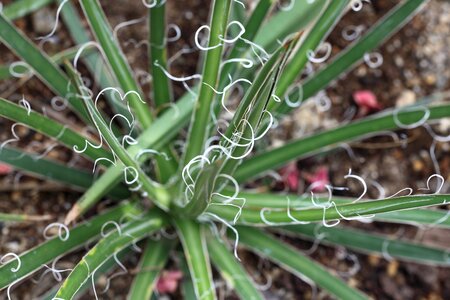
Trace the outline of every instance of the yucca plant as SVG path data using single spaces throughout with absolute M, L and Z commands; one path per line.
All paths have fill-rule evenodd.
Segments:
M 11 287 L 61 257 L 88 244 L 92 246 L 59 286 L 45 294 L 44 299 L 72 299 L 93 286 L 97 278 L 114 267 L 123 267 L 119 259 L 128 256 L 140 256 L 140 268 L 129 291 L 128 299 L 150 299 L 161 271 L 167 264 L 174 249 L 181 247 L 185 256 L 175 261 L 180 269 L 187 268 L 184 296 L 189 299 L 216 299 L 216 291 L 212 271 L 212 265 L 241 299 L 263 299 L 263 295 L 244 268 L 236 247 L 244 247 L 272 261 L 302 279 L 341 299 L 364 299 L 369 297 L 277 237 L 273 233 L 292 234 L 311 241 L 319 238 L 325 243 L 347 247 L 355 251 L 383 254 L 399 259 L 444 266 L 450 265 L 448 251 L 411 242 L 400 241 L 339 225 L 339 220 L 374 221 L 416 224 L 449 228 L 448 211 L 436 207 L 445 205 L 450 199 L 439 191 L 374 200 L 333 197 L 331 186 L 328 195 L 309 194 L 305 196 L 245 190 L 245 184 L 292 161 L 328 150 L 340 144 L 383 132 L 424 126 L 431 130 L 431 123 L 450 116 L 450 103 L 443 101 L 428 101 L 415 106 L 386 111 L 268 149 L 260 142 L 276 120 L 303 104 L 360 61 L 409 20 L 427 2 L 423 0 L 404 0 L 344 50 L 311 74 L 304 76 L 305 66 L 322 62 L 323 42 L 345 12 L 366 4 L 362 1 L 297 0 L 282 4 L 272 0 L 248 1 L 212 0 L 209 23 L 199 28 L 195 36 L 196 47 L 201 51 L 200 74 L 178 77 L 171 75 L 167 57 L 166 0 L 143 1 L 142 8 L 148 10 L 149 38 L 149 72 L 152 77 L 151 95 L 144 94 L 120 47 L 98 0 L 79 0 L 80 5 L 94 38 L 86 30 L 73 2 L 65 0 L 18 0 L 3 8 L 0 18 L 0 38 L 21 60 L 2 69 L 2 78 L 36 76 L 67 103 L 73 113 L 97 134 L 87 135 L 32 108 L 33 104 L 23 100 L 17 104 L 0 98 L 0 115 L 44 135 L 92 161 L 98 175 L 14 147 L 18 136 L 1 144 L 0 160 L 23 171 L 85 191 L 66 216 L 60 216 L 46 227 L 44 234 L 49 240 L 24 253 L 3 253 L 0 269 L 0 286 L 11 299 Z M 56 1 L 58 14 L 77 46 L 50 57 L 25 36 L 11 21 Z M 115 205 L 82 223 L 78 219 L 106 197 L 114 200 Z M 2 221 L 44 222 L 48 216 L 13 215 L 5 212 L 0 215 Z M 187 91 L 181 98 L 173 100 L 172 81 L 182 82 Z M 243 91 L 235 108 L 231 104 L 234 86 L 240 86 Z M 88 70 L 96 83 L 95 87 L 85 85 Z M 348 176 L 366 186 L 363 178 L 349 172 Z M 108 109 L 100 109 L 97 101 L 107 101 Z M 162 233 L 162 239 L 153 239 L 155 233 Z M 442 176 L 434 175 L 440 186 Z M 52 273 L 61 274 L 60 270 L 52 268 Z M 59 233 L 49 236 L 54 228 Z

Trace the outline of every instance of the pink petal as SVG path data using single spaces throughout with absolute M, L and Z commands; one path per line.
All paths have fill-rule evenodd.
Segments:
M 316 172 L 311 175 L 305 175 L 305 179 L 311 184 L 311 190 L 314 192 L 321 192 L 325 190 L 326 189 L 326 185 L 330 184 L 328 168 L 323 166 L 316 170 Z
M 288 165 L 279 172 L 283 176 L 284 180 L 284 184 L 288 187 L 290 191 L 297 191 L 299 187 L 299 181 L 300 173 L 298 169 L 297 168 L 296 163 L 291 163 Z
M 374 93 L 368 90 L 360 90 L 353 93 L 353 99 L 360 109 L 365 110 L 380 110 L 382 107 L 378 101 L 377 98 Z
M 12 167 L 6 164 L 1 164 L 0 162 L 0 175 L 6 175 L 12 172 L 13 171 Z
M 163 271 L 162 274 L 158 280 L 156 286 L 157 291 L 162 294 L 165 293 L 172 293 L 176 291 L 178 286 L 179 280 L 182 278 L 183 274 L 181 271 Z

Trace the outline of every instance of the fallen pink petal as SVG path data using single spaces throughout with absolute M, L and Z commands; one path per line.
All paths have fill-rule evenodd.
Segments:
M 6 164 L 0 164 L 0 175 L 6 175 L 12 172 L 13 171 L 12 167 Z
M 378 101 L 376 96 L 372 91 L 366 90 L 360 90 L 353 93 L 353 98 L 355 102 L 358 106 L 360 110 L 360 115 L 365 115 L 370 112 L 373 111 L 377 111 L 382 109 L 381 105 Z
M 180 271 L 164 271 L 158 280 L 156 287 L 157 291 L 162 294 L 167 293 L 172 293 L 176 291 L 177 290 L 180 279 L 183 277 L 183 273 Z
M 311 185 L 310 187 L 313 192 L 322 192 L 326 189 L 326 185 L 330 185 L 329 172 L 328 168 L 323 166 L 318 168 L 315 173 L 311 174 L 305 174 L 304 177 L 310 184 Z
M 291 163 L 281 170 L 280 173 L 283 177 L 284 183 L 289 189 L 290 191 L 294 192 L 298 190 L 299 186 L 300 171 L 298 169 L 296 165 L 296 163 Z

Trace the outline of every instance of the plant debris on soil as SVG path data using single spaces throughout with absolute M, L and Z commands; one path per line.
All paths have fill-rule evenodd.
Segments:
M 354 97 L 356 91 L 371 91 L 380 107 L 389 108 L 414 103 L 429 95 L 448 91 L 450 87 L 450 3 L 445 1 L 430 1 L 426 7 L 401 30 L 376 51 L 384 59 L 380 67 L 372 68 L 363 62 L 350 72 L 332 84 L 326 91 L 332 105 L 330 109 L 324 111 L 313 101 L 304 105 L 293 114 L 280 121 L 280 126 L 270 133 L 265 146 L 275 147 L 293 138 L 335 126 L 361 117 L 360 107 Z M 391 195 L 407 186 L 416 189 L 426 187 L 426 178 L 437 172 L 450 181 L 450 143 L 436 143 L 435 149 L 429 149 L 433 141 L 425 129 L 398 132 L 399 141 L 388 135 L 370 138 L 343 146 L 335 151 L 298 161 L 292 166 L 296 171 L 297 184 L 271 183 L 270 188 L 277 190 L 292 189 L 302 194 L 311 182 L 305 174 L 314 174 L 324 167 L 331 184 L 335 186 L 347 186 L 351 189 L 345 195 L 358 196 L 360 192 L 359 184 L 343 179 L 349 169 L 366 179 L 378 182 L 385 190 L 386 195 Z M 286 236 L 284 239 L 322 264 L 339 273 L 350 285 L 358 288 L 376 299 L 450 299 L 450 269 L 437 266 L 426 266 L 389 259 L 373 255 L 358 254 L 348 250 L 320 245 Z M 2 169 L 0 176 L 0 211 L 36 215 L 51 214 L 60 222 L 80 195 L 77 191 L 23 174 L 19 171 Z M 186 1 L 168 1 L 168 22 L 176 24 L 181 28 L 181 40 L 169 45 L 169 57 L 187 52 L 174 60 L 170 70 L 176 77 L 195 73 L 199 54 L 195 49 L 193 36 L 196 29 L 207 22 L 209 1 L 190 0 Z M 244 266 L 264 292 L 266 299 L 328 299 L 325 294 L 264 259 L 240 248 L 239 255 Z M 53 98 L 52 94 L 37 78 L 8 80 L 0 85 L 0 96 L 11 100 L 26 98 L 36 110 L 46 108 L 52 117 L 59 118 L 82 130 L 81 124 L 74 115 L 66 111 L 53 113 L 48 100 Z M 42 233 L 46 223 L 40 222 L 36 224 L 16 223 L 0 224 L 0 253 L 21 253 L 44 241 Z M 144 21 L 118 31 L 118 36 L 135 73 L 141 74 L 144 91 L 148 94 L 151 89 L 151 81 L 146 79 L 147 45 L 139 42 L 147 39 L 148 29 Z M 341 35 L 350 25 L 368 28 L 398 2 L 384 0 L 365 5 L 361 12 L 349 11 L 328 39 L 335 55 L 350 44 Z M 450 237 L 438 229 L 423 230 L 413 226 L 372 223 L 368 224 L 346 222 L 346 226 L 356 226 L 372 232 L 383 233 L 397 239 L 406 238 L 450 249 Z M 102 3 L 112 27 L 124 21 L 146 17 L 140 1 L 116 0 L 112 6 L 105 0 Z M 46 34 L 52 26 L 56 9 L 55 5 L 14 22 L 17 26 L 32 38 Z M 13 299 L 35 299 L 56 284 L 53 277 L 40 271 L 31 279 L 17 284 L 12 289 Z M 133 274 L 137 273 L 138 256 L 132 256 L 125 262 L 129 272 L 113 279 L 110 289 L 100 296 L 101 299 L 125 299 Z M 20 141 L 15 145 L 40 154 L 51 145 L 52 141 L 19 125 L 17 131 Z M 50 55 L 74 45 L 63 25 L 59 27 L 52 41 L 39 45 Z M 46 155 L 51 158 L 88 169 L 92 166 L 82 158 L 75 157 L 61 146 L 56 146 Z M 78 251 L 58 261 L 59 269 L 72 268 L 84 251 Z M 0 118 L 0 142 L 9 139 L 12 122 Z M 228 300 L 237 298 L 216 275 L 219 294 Z M 2 44 L 1 64 L 9 64 L 17 59 Z M 448 134 L 450 129 L 449 120 L 444 120 L 438 125 L 441 134 Z M 356 262 L 348 259 L 349 254 L 355 255 L 360 268 L 356 274 L 348 274 Z M 108 278 L 101 278 L 97 287 L 98 292 L 105 287 Z M 182 85 L 175 85 L 176 97 L 186 91 Z M 379 191 L 372 187 L 368 195 L 375 199 L 379 197 Z M 107 199 L 94 209 L 100 211 L 109 205 Z M 177 300 L 180 296 L 179 289 L 167 297 Z M 81 299 L 94 299 L 90 291 Z M 375 109 L 363 112 L 367 114 L 375 113 Z M 0 299 L 6 299 L 6 295 L 0 293 Z

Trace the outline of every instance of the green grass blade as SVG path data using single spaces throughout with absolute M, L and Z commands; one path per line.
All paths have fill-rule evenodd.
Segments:
M 124 92 L 133 91 L 138 93 L 140 97 L 132 92 L 128 97 L 130 104 L 133 109 L 136 116 L 143 128 L 147 128 L 151 123 L 153 118 L 149 106 L 143 100 L 145 99 L 140 88 L 133 77 L 131 69 L 114 36 L 101 7 L 98 0 L 79 0 L 84 12 L 84 13 L 96 38 L 100 45 L 116 78 Z
M 202 152 L 209 130 L 207 130 L 211 119 L 211 108 L 215 94 L 214 90 L 210 87 L 217 88 L 218 83 L 220 63 L 222 57 L 223 43 L 220 38 L 225 36 L 231 0 L 214 0 L 212 4 L 213 5 L 211 23 L 208 43 L 208 47 L 214 47 L 206 52 L 201 81 L 193 115 L 191 127 L 189 131 L 184 160 L 185 164 Z
M 135 278 L 127 297 L 128 300 L 137 300 L 150 299 L 153 293 L 154 288 L 161 271 L 167 263 L 170 253 L 175 244 L 174 240 L 163 239 L 158 241 L 154 241 L 149 239 L 139 265 L 139 273 Z
M 312 96 L 324 88 L 332 81 L 339 77 L 339 75 L 348 70 L 363 58 L 364 54 L 370 52 L 381 44 L 412 18 L 415 13 L 422 7 L 426 0 L 407 0 L 400 3 L 381 19 L 365 34 L 346 49 L 341 52 L 333 61 L 305 81 L 303 85 L 303 98 L 298 100 L 305 100 Z M 292 110 L 284 101 L 277 108 L 278 113 L 286 113 Z M 291 101 L 295 101 L 296 96 L 292 95 Z
M 88 241 L 100 235 L 101 228 L 106 222 L 111 221 L 117 222 L 126 215 L 139 215 L 139 210 L 134 204 L 124 204 L 112 209 L 105 213 L 93 218 L 89 221 L 78 226 L 70 230 L 69 238 L 65 241 L 60 240 L 59 237 L 55 237 L 20 255 L 21 267 L 17 272 L 12 272 L 11 269 L 16 267 L 17 261 L 13 260 L 1 266 L 0 267 L 0 290 L 6 287 L 19 279 L 31 274 L 57 257 L 81 247 Z
M 4 15 L 0 13 L 0 40 L 33 69 L 37 77 L 38 77 L 57 94 L 66 98 L 73 109 L 85 120 L 87 120 L 87 114 L 81 102 L 73 96 L 72 87 L 66 75 L 61 70 L 44 52 L 39 49 L 8 20 Z
M 50 4 L 56 0 L 19 0 L 14 2 L 4 7 L 2 12 L 7 19 L 11 20 L 11 21 L 25 16 L 41 8 Z
M 246 272 L 243 267 L 230 252 L 224 244 L 224 242 L 214 237 L 209 237 L 207 243 L 210 256 L 212 261 L 216 268 L 220 273 L 223 279 L 227 281 L 228 285 L 233 288 L 241 299 L 255 300 L 264 299 L 261 293 L 257 289 L 253 281 Z
M 282 194 L 266 193 L 257 193 L 240 191 L 237 197 L 245 199 L 245 203 L 244 207 L 251 209 L 260 209 L 264 208 L 275 209 L 285 209 L 289 206 L 291 209 L 304 208 L 309 208 L 313 205 L 311 201 L 311 195 Z M 440 209 L 436 210 L 424 209 L 417 209 L 413 210 L 406 210 L 377 214 L 373 220 L 387 222 L 426 225 L 430 225 L 438 227 L 450 229 L 450 219 L 447 211 Z M 333 197 L 332 201 L 339 205 L 350 203 L 356 199 L 352 198 Z M 317 203 L 326 203 L 328 200 L 328 196 L 323 196 L 317 195 Z M 235 191 L 229 190 L 224 190 L 220 193 L 232 197 Z M 219 203 L 224 199 L 217 195 L 212 203 Z
M 240 182 L 247 180 L 271 169 L 275 169 L 283 165 L 292 160 L 307 156 L 319 151 L 321 148 L 332 146 L 342 142 L 346 142 L 360 138 L 371 133 L 375 133 L 381 131 L 399 129 L 395 117 L 397 115 L 399 121 L 403 124 L 411 124 L 422 119 L 425 114 L 422 107 L 417 108 L 408 108 L 402 109 L 396 115 L 395 111 L 385 112 L 329 130 L 290 142 L 283 146 L 257 155 L 243 162 L 237 170 L 235 174 L 235 179 Z M 434 106 L 427 107 L 429 114 L 427 121 L 434 120 L 450 116 L 450 104 Z
M 175 218 L 176 227 L 184 250 L 195 291 L 197 299 L 216 299 L 215 288 L 212 278 L 212 272 L 205 237 L 205 228 L 193 221 L 185 219 Z
M 346 204 L 333 204 L 331 201 L 328 206 L 317 208 L 293 209 L 287 207 L 282 209 L 252 208 L 243 208 L 240 216 L 237 222 L 241 224 L 256 226 L 272 226 L 294 224 L 300 222 L 324 222 L 334 220 L 330 223 L 335 224 L 339 220 L 346 218 L 352 218 L 371 217 L 375 214 L 425 207 L 430 206 L 442 205 L 450 200 L 450 195 L 443 195 L 431 194 L 429 195 L 423 195 L 407 196 Z M 221 205 L 210 205 L 207 211 L 231 222 L 235 217 L 238 212 L 236 207 Z
M 422 263 L 443 266 L 450 266 L 450 259 L 447 251 L 441 249 L 428 247 L 420 244 L 389 238 L 385 236 L 367 233 L 363 231 L 346 228 L 329 228 L 323 227 L 319 224 L 308 224 L 310 225 L 290 226 L 284 227 L 283 230 L 304 236 L 310 240 L 316 240 L 319 233 L 321 236 L 321 241 L 325 244 L 337 245 L 352 249 L 356 251 L 368 254 L 375 253 L 386 256 L 418 263 Z
M 121 144 L 110 130 L 108 125 L 103 118 L 88 93 L 87 93 L 80 76 L 69 64 L 67 66 L 68 71 L 76 86 L 84 104 L 85 105 L 93 123 L 99 131 L 101 135 L 106 141 L 115 155 L 118 157 L 125 167 L 124 171 L 131 168 L 136 175 L 130 175 L 133 176 L 137 176 L 136 179 L 132 179 L 132 181 L 137 181 L 136 184 L 142 184 L 142 190 L 144 190 L 160 208 L 167 210 L 170 202 L 170 196 L 166 189 L 150 179 L 147 175 L 141 168 L 139 164 L 127 151 Z
M 240 241 L 244 246 L 278 264 L 285 269 L 302 279 L 314 282 L 329 293 L 335 296 L 339 299 L 369 299 L 358 290 L 352 288 L 342 280 L 332 275 L 322 266 L 305 256 L 294 248 L 256 229 L 245 227 L 238 227 Z
M 75 146 L 82 149 L 88 139 L 82 136 L 73 130 L 64 125 L 30 109 L 29 111 L 24 107 L 2 98 L 0 98 L 0 115 L 13 121 L 23 124 L 32 129 L 56 140 L 71 150 Z M 110 152 L 103 148 L 87 147 L 86 151 L 80 154 L 93 160 L 103 157 L 105 158 L 112 159 L 112 156 Z M 92 141 L 89 141 L 93 144 L 99 144 Z M 104 164 L 104 160 L 99 162 Z
M 305 39 L 301 41 L 300 47 L 292 55 L 292 57 L 287 65 L 280 78 L 276 88 L 275 94 L 282 99 L 289 87 L 299 75 L 308 61 L 308 51 L 314 51 L 328 35 L 340 19 L 348 5 L 349 0 L 342 0 L 340 1 L 330 1 L 326 8 L 317 20 L 305 34 L 306 35 Z M 275 104 L 276 102 L 271 101 L 271 104 Z
M 91 172 L 83 171 L 49 159 L 40 158 L 39 156 L 26 153 L 21 150 L 6 146 L 0 151 L 0 161 L 8 164 L 13 167 L 35 176 L 53 181 L 69 186 L 78 190 L 84 190 L 89 188 L 95 181 L 94 177 Z M 126 187 L 122 185 L 114 186 L 108 195 L 115 199 L 123 199 L 129 197 L 130 193 Z
M 166 225 L 167 221 L 166 217 L 159 211 L 154 210 L 142 216 L 139 220 L 132 221 L 122 227 L 120 231 L 116 230 L 102 239 L 92 248 L 74 268 L 56 294 L 56 298 L 64 299 L 68 300 L 72 299 L 77 292 L 88 279 L 95 274 L 96 270 L 110 257 L 126 247 L 150 234 Z

